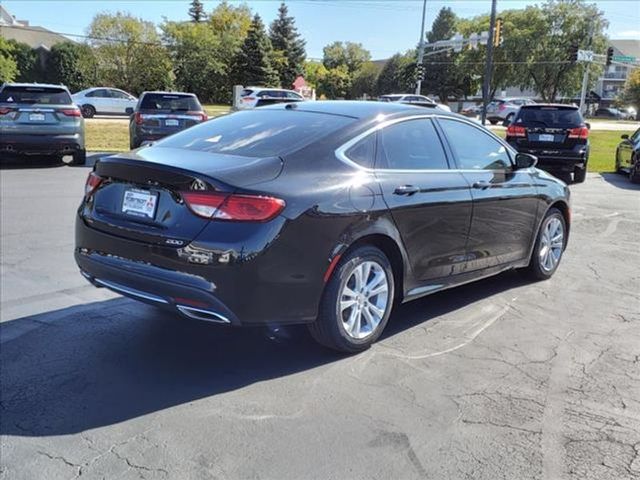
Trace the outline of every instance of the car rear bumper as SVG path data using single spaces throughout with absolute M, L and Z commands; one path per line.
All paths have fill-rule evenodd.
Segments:
M 29 155 L 57 155 L 72 154 L 78 151 L 84 150 L 84 139 L 82 135 L 78 133 L 74 134 L 9 134 L 4 133 L 0 133 L 0 152 L 15 153 Z
M 538 159 L 537 167 L 546 170 L 556 172 L 573 172 L 576 167 L 584 168 L 588 160 L 588 145 L 581 145 L 571 149 L 552 149 L 530 148 L 519 146 L 513 141 L 507 142 L 514 147 L 518 152 L 530 154 L 536 156 Z
M 238 318 L 230 309 L 215 296 L 215 285 L 204 278 L 118 257 L 78 249 L 75 253 L 75 258 L 83 276 L 97 287 L 104 287 L 123 295 L 147 303 L 174 310 L 188 317 L 218 323 L 233 325 L 240 325 Z
M 322 292 L 322 270 L 316 275 L 309 274 L 308 269 L 318 270 L 308 249 L 301 250 L 299 258 L 281 229 L 286 219 L 274 220 L 278 225 L 263 223 L 245 227 L 254 233 L 242 240 L 238 231 L 233 234 L 219 228 L 232 228 L 230 224 L 210 225 L 198 237 L 214 238 L 213 243 L 200 240 L 180 248 L 149 244 L 120 237 L 97 229 L 87 224 L 80 214 L 76 219 L 76 237 L 75 260 L 85 278 L 98 287 L 106 287 L 125 295 L 145 302 L 172 309 L 184 315 L 235 326 L 250 325 L 308 323 L 315 320 L 320 296 Z M 259 250 L 251 250 L 254 243 Z M 206 234 L 209 227 L 213 233 Z

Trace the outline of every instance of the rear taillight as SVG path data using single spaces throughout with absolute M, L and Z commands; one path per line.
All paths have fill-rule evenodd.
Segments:
M 498 111 L 501 111 L 505 109 L 506 107 L 506 105 L 504 104 L 500 104 L 498 107 Z
M 142 114 L 138 112 L 136 112 L 134 116 L 134 120 L 137 125 L 141 125 L 143 123 L 144 119 Z
M 199 121 L 203 122 L 207 120 L 208 120 L 208 116 L 204 113 L 203 112 L 191 111 L 192 112 L 187 112 L 187 115 L 197 117 L 199 117 L 200 120 Z
M 89 198 L 95 191 L 103 181 L 103 178 L 93 172 L 91 172 L 87 178 L 85 186 L 85 198 Z
M 568 138 L 575 139 L 587 139 L 589 134 L 589 129 L 586 127 L 579 127 L 577 128 L 569 129 L 568 134 Z
M 253 101 L 257 99 L 253 97 L 244 97 L 243 96 L 242 101 L 248 103 Z
M 14 111 L 14 109 L 12 108 L 3 107 L 1 108 L 0 109 L 0 115 L 5 115 Z
M 203 218 L 232 221 L 249 221 L 264 222 L 272 219 L 284 209 L 285 204 L 283 200 L 267 196 L 230 194 L 214 192 L 209 193 L 201 192 L 182 192 L 182 198 L 193 213 Z
M 62 109 L 57 112 L 61 113 L 66 116 L 73 117 L 81 117 L 81 112 L 78 108 L 75 108 L 71 109 Z
M 516 137 L 526 137 L 526 131 L 525 127 L 520 126 L 510 125 L 507 129 L 507 133 L 506 131 L 507 136 Z

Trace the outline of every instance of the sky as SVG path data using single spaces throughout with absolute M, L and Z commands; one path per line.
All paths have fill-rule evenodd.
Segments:
M 382 59 L 415 46 L 419 40 L 422 0 L 286 0 L 290 14 L 294 16 L 299 31 L 307 41 L 307 54 L 309 58 L 322 58 L 322 47 L 336 40 L 359 42 L 370 51 L 373 59 Z M 165 17 L 171 20 L 188 20 L 189 0 L 138 0 L 134 1 L 102 0 L 0 0 L 1 4 L 19 19 L 29 20 L 31 24 L 62 33 L 84 34 L 94 15 L 100 12 L 124 11 L 146 20 L 161 23 Z M 610 24 L 607 33 L 610 38 L 627 38 L 640 39 L 640 0 L 601 0 L 595 2 L 604 13 Z M 449 6 L 459 17 L 470 17 L 489 12 L 491 0 L 427 0 L 426 31 L 442 6 Z M 249 0 L 244 2 L 268 24 L 275 18 L 280 1 L 264 0 Z M 519 0 L 498 0 L 498 10 L 517 9 L 536 3 Z M 219 1 L 203 1 L 206 11 L 212 11 Z

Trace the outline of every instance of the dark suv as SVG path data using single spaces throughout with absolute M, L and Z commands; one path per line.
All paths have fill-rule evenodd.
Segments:
M 538 168 L 563 176 L 573 173 L 573 182 L 578 183 L 585 181 L 589 152 L 589 129 L 578 108 L 574 106 L 555 104 L 522 105 L 511 124 L 507 128 L 507 142 L 519 152 L 532 154 L 538 157 Z
M 195 94 L 187 93 L 165 92 L 143 92 L 134 110 L 127 109 L 127 113 L 131 114 L 130 125 L 130 148 L 135 149 L 145 143 L 149 143 L 185 129 L 209 119 Z

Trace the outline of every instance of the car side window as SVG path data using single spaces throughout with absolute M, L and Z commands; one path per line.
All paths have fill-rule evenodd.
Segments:
M 449 168 L 444 149 L 432 121 L 424 118 L 399 122 L 388 126 L 379 131 L 376 167 L 378 169 L 409 170 L 440 170 Z
M 480 129 L 460 121 L 445 119 L 440 117 L 439 122 L 442 127 L 450 145 L 458 159 L 459 167 L 466 170 L 502 170 L 511 168 L 511 161 L 506 148 L 503 144 Z
M 122 99 L 127 99 L 130 97 L 123 92 L 116 90 L 112 90 L 110 91 L 112 99 L 113 98 Z
M 359 141 L 345 152 L 346 157 L 357 164 L 366 168 L 373 168 L 375 157 L 376 135 L 375 133 L 368 135 Z

